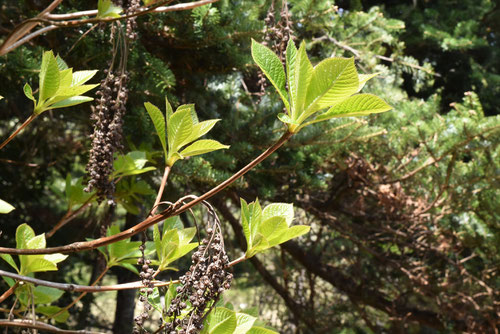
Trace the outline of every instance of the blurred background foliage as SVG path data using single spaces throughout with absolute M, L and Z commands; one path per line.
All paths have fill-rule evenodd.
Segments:
M 298 209 L 297 222 L 313 226 L 310 234 L 235 267 L 236 284 L 227 297 L 239 307 L 259 306 L 262 319 L 284 333 L 498 333 L 500 311 L 500 246 L 500 145 L 500 70 L 500 7 L 494 0 L 370 1 L 289 0 L 288 7 L 295 42 L 305 41 L 313 63 L 330 56 L 355 57 L 360 73 L 380 73 L 363 88 L 385 99 L 395 110 L 375 116 L 334 120 L 305 128 L 286 145 L 241 180 L 211 201 L 224 219 L 228 246 L 234 259 L 245 250 L 238 214 L 238 196 L 252 202 L 257 195 L 263 202 L 292 202 Z M 131 45 L 128 67 L 130 92 L 125 123 L 126 151 L 148 150 L 151 165 L 160 164 L 159 147 L 143 102 L 163 105 L 165 94 L 173 104 L 195 103 L 200 119 L 222 118 L 210 134 L 213 138 L 231 145 L 231 149 L 181 161 L 174 166 L 164 199 L 172 201 L 189 193 L 199 194 L 225 179 L 277 139 L 284 128 L 275 116 L 284 108 L 271 88 L 261 95 L 257 70 L 250 57 L 250 38 L 261 40 L 266 36 L 265 18 L 271 10 L 278 21 L 283 12 L 282 1 L 223 0 L 194 10 L 138 17 L 138 41 Z M 67 202 L 53 191 L 69 174 L 74 178 L 83 177 L 90 144 L 90 104 L 46 113 L 0 152 L 0 197 L 17 207 L 10 215 L 0 215 L 1 245 L 12 246 L 17 225 L 28 222 L 37 233 L 48 232 L 67 211 Z M 31 114 L 31 103 L 21 92 L 25 81 L 36 87 L 42 51 L 52 49 L 76 70 L 99 69 L 100 80 L 110 58 L 109 27 L 99 26 L 80 39 L 90 26 L 56 30 L 0 57 L 0 127 L 2 139 Z M 134 187 L 124 183 L 117 188 L 128 196 L 129 213 L 120 205 L 112 213 L 103 206 L 92 205 L 47 241 L 52 246 L 97 236 L 106 219 L 131 224 L 148 214 L 161 178 L 160 170 L 136 177 L 138 201 L 129 196 Z M 94 328 L 124 333 L 117 328 L 122 305 L 135 303 L 132 295 L 116 306 L 116 318 L 96 313 L 96 308 L 115 307 L 111 299 L 88 295 L 73 309 L 67 327 Z M 95 252 L 77 253 L 61 264 L 62 271 L 40 274 L 39 278 L 88 284 L 99 255 Z M 19 21 L 35 16 L 51 2 L 42 0 L 4 1 L 0 4 L 0 42 Z M 57 9 L 61 13 L 87 9 L 94 3 L 68 0 Z M 128 274 L 117 268 L 108 277 L 122 282 Z M 66 305 L 72 298 L 67 292 L 59 302 Z M 192 217 L 182 216 L 185 225 L 193 225 Z M 181 261 L 178 265 L 182 272 L 188 264 Z

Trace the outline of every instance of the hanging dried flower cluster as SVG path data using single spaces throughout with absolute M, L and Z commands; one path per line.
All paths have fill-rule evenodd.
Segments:
M 136 27 L 135 17 L 126 20 L 126 31 L 123 35 L 121 23 L 115 22 L 111 27 L 111 42 L 113 46 L 113 57 L 109 70 L 105 71 L 107 75 L 105 79 L 101 81 L 100 89 L 95 94 L 100 97 L 97 100 L 97 105 L 92 108 L 91 120 L 94 121 L 94 131 L 91 136 L 92 144 L 86 169 L 89 176 L 89 181 L 85 191 L 90 192 L 97 189 L 98 202 L 107 199 L 109 204 L 114 204 L 115 183 L 110 177 L 113 171 L 114 153 L 122 148 L 122 133 L 123 117 L 126 111 L 126 105 L 128 97 L 128 91 L 127 87 L 128 75 L 126 64 L 128 56 L 128 42 L 136 39 L 137 35 L 134 31 Z M 140 0 L 131 0 L 130 5 L 126 10 L 126 14 L 131 14 L 137 11 L 140 6 Z M 120 56 L 120 60 L 115 70 L 115 62 L 118 52 Z M 122 5 L 122 1 L 117 1 L 117 5 Z
M 146 320 L 149 318 L 149 313 L 153 307 L 148 303 L 148 298 L 153 292 L 154 286 L 152 282 L 154 278 L 154 270 L 149 267 L 151 260 L 145 258 L 144 252 L 146 247 L 145 244 L 145 237 L 143 243 L 140 248 L 142 255 L 138 260 L 138 264 L 142 266 L 141 269 L 140 276 L 142 283 L 145 288 L 141 289 L 141 295 L 139 299 L 142 303 L 144 307 L 143 312 L 134 318 L 136 326 L 134 330 L 133 334 L 139 334 L 143 328 L 144 322 Z
M 229 290 L 233 275 L 225 270 L 229 261 L 225 251 L 223 238 L 219 220 L 211 207 L 205 203 L 206 206 L 210 208 L 212 220 L 207 225 L 206 229 L 207 237 L 202 240 L 201 244 L 197 250 L 192 256 L 192 264 L 188 272 L 180 278 L 181 285 L 177 289 L 177 295 L 171 302 L 169 309 L 167 311 L 167 316 L 174 319 L 166 325 L 166 333 L 191 334 L 199 333 L 203 326 L 204 317 L 208 314 L 207 309 L 212 308 L 219 299 L 223 291 Z M 188 310 L 188 315 L 182 312 Z M 183 313 L 182 319 L 178 318 Z
M 110 71 L 107 76 L 101 83 L 100 89 L 95 94 L 100 97 L 97 106 L 93 107 L 91 118 L 94 122 L 94 131 L 91 136 L 92 142 L 92 146 L 88 163 L 86 169 L 90 177 L 88 184 L 84 191 L 89 192 L 97 188 L 97 194 L 100 202 L 105 198 L 112 203 L 115 190 L 115 183 L 109 178 L 113 171 L 113 156 L 116 151 L 122 148 L 122 119 L 126 109 L 125 107 L 128 96 L 128 90 L 126 87 L 127 77 L 126 73 L 115 75 Z

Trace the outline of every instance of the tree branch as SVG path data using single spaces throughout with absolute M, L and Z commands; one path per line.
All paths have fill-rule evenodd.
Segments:
M 101 332 L 95 332 L 84 330 L 64 330 L 59 328 L 42 322 L 22 319 L 10 320 L 4 319 L 0 319 L 0 327 L 12 327 L 29 328 L 47 331 L 47 332 L 67 334 L 106 334 Z
M 61 290 L 73 292 L 83 292 L 92 293 L 110 291 L 124 290 L 145 288 L 141 281 L 119 284 L 104 286 L 89 286 L 73 284 L 62 283 L 58 283 L 34 278 L 13 273 L 2 270 L 0 270 L 0 276 L 4 276 L 9 277 L 15 279 L 19 281 L 30 283 L 37 285 L 45 286 Z M 153 281 L 154 287 L 165 286 L 169 286 L 167 285 L 178 283 L 178 281 L 167 282 L 157 281 Z
M 98 10 L 90 10 L 67 14 L 48 14 L 46 10 L 35 17 L 24 21 L 15 28 L 0 47 L 0 56 L 4 55 L 30 40 L 43 33 L 60 28 L 81 26 L 90 23 L 106 23 L 123 20 L 152 13 L 164 13 L 168 12 L 188 10 L 219 1 L 217 0 L 202 0 L 189 3 L 183 3 L 170 6 L 161 6 L 173 0 L 168 0 L 157 3 L 149 8 L 143 7 L 133 13 L 115 18 L 114 17 L 98 18 L 96 17 L 88 19 L 72 20 L 71 19 L 98 14 Z M 31 29 L 42 22 L 50 25 L 33 33 L 28 34 Z M 57 0 L 53 2 L 59 3 L 63 0 Z
M 149 227 L 162 221 L 170 217 L 175 216 L 190 209 L 197 204 L 208 199 L 224 189 L 233 183 L 238 179 L 265 159 L 283 145 L 294 133 L 285 132 L 279 140 L 251 162 L 236 173 L 220 184 L 204 194 L 183 205 L 182 199 L 159 214 L 148 218 L 133 227 L 114 235 L 100 238 L 95 240 L 83 242 L 77 242 L 62 246 L 39 249 L 18 249 L 14 248 L 0 247 L 0 254 L 43 254 L 66 253 L 70 253 L 93 249 L 110 244 L 117 241 L 126 239 L 145 230 Z

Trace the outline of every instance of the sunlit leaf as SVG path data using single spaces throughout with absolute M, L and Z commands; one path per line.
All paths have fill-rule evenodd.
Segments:
M 290 110 L 288 99 L 288 95 L 285 89 L 285 83 L 286 79 L 284 70 L 283 65 L 280 60 L 274 52 L 265 46 L 259 43 L 252 39 L 251 52 L 254 60 L 268 79 L 269 79 L 279 94 L 284 103 L 287 110 Z
M 159 108 L 148 102 L 147 101 L 144 105 L 152 121 L 156 131 L 158 137 L 159 137 L 163 149 L 165 160 L 167 156 L 166 134 L 165 127 L 165 118 L 163 114 Z
M 45 51 L 42 57 L 42 63 L 39 76 L 40 88 L 39 87 L 40 92 L 39 103 L 51 97 L 58 91 L 59 87 L 60 80 L 59 73 L 59 68 L 56 60 L 52 51 Z
M 14 210 L 15 208 L 10 204 L 0 199 L 0 214 L 6 214 Z

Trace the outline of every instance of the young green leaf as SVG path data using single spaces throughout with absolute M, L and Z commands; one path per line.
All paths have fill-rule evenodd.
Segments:
M 173 114 L 173 110 L 171 105 L 169 101 L 168 100 L 167 96 L 165 96 L 166 112 L 166 120 L 170 119 L 170 118 Z
M 181 156 L 185 157 L 198 155 L 210 152 L 217 150 L 230 148 L 228 145 L 224 145 L 219 142 L 215 140 L 198 140 L 184 149 L 180 153 Z
M 241 212 L 241 223 L 243 230 L 247 243 L 247 249 L 251 249 L 253 245 L 252 240 L 250 229 L 250 211 L 247 203 L 244 199 L 240 198 Z
M 50 109 L 54 109 L 67 107 L 77 105 L 82 103 L 89 102 L 93 100 L 93 98 L 85 96 L 74 96 L 65 99 L 61 101 L 55 103 L 50 106 Z
M 167 131 L 168 141 L 168 150 L 169 156 L 175 152 L 179 149 L 181 145 L 191 134 L 193 125 L 192 122 L 191 114 L 189 109 L 182 109 L 175 112 L 170 118 L 167 123 L 168 133 Z
M 261 235 L 268 241 L 277 235 L 288 229 L 288 225 L 285 218 L 280 216 L 274 216 L 266 220 L 261 223 L 258 230 Z
M 361 91 L 362 89 L 365 85 L 367 81 L 368 81 L 379 74 L 380 73 L 375 73 L 373 74 L 359 74 L 359 86 L 357 92 Z
M 192 142 L 197 139 L 208 133 L 219 120 L 220 119 L 213 119 L 211 120 L 203 121 L 196 124 L 194 124 L 191 135 L 186 139 L 185 144 Z
M 26 249 L 27 247 L 27 242 L 33 238 L 35 237 L 35 233 L 31 227 L 27 224 L 26 223 L 19 225 L 17 229 L 16 230 L 16 248 L 21 249 Z
M 51 305 L 46 305 L 44 306 L 37 306 L 35 311 L 55 320 L 57 322 L 61 323 L 65 323 L 69 317 L 69 312 L 66 310 L 54 317 L 53 315 L 57 314 L 58 312 L 62 310 L 60 307 Z
M 7 254 L 0 254 L 0 257 L 3 259 L 10 265 L 18 272 L 19 272 L 19 269 L 17 265 L 11 255 Z
M 36 102 L 36 100 L 33 95 L 31 86 L 27 83 L 26 83 L 23 88 L 24 93 L 26 97 L 35 102 Z
M 296 75 L 296 71 L 297 49 L 292 39 L 289 39 L 288 44 L 286 50 L 286 71 L 288 87 L 290 97 L 291 111 L 296 109 L 295 105 L 297 98 L 297 94 Z
M 310 228 L 310 226 L 300 225 L 296 225 L 282 231 L 280 234 L 273 238 L 270 238 L 269 241 L 270 247 L 272 247 L 280 244 L 292 239 L 300 236 L 309 232 Z
M 55 94 L 57 95 L 61 95 L 60 92 L 67 88 L 71 86 L 72 78 L 73 76 L 72 69 L 66 69 L 60 71 L 60 85 L 57 93 Z
M 295 98 L 292 104 L 294 107 L 290 115 L 294 121 L 298 121 L 304 112 L 308 88 L 311 82 L 314 69 L 307 56 L 306 51 L 305 42 L 303 41 L 300 46 L 295 59 L 294 63 L 289 65 L 290 71 L 288 85 L 289 83 L 290 90 L 294 92 Z
M 307 90 L 306 109 L 306 114 L 300 119 L 303 120 L 314 112 L 321 109 L 328 107 L 340 102 L 351 95 L 356 93 L 359 85 L 358 76 L 354 63 L 354 58 L 329 58 L 321 62 L 315 67 L 312 75 L 311 82 Z
M 253 325 L 257 318 L 248 314 L 244 313 L 236 313 L 236 327 L 234 331 L 233 330 L 233 334 L 244 334 L 248 332 Z
M 58 55 L 56 56 L 56 60 L 58 67 L 58 69 L 61 71 L 65 70 L 69 68 L 66 62 Z
M 127 153 L 127 155 L 119 155 L 115 160 L 113 164 L 114 170 L 112 177 L 114 178 L 126 176 L 136 175 L 148 172 L 157 169 L 154 167 L 144 167 L 144 166 L 148 160 L 146 158 L 146 153 L 142 151 L 134 151 Z
M 114 17 L 112 18 L 120 17 L 120 13 L 122 12 L 122 8 L 113 4 L 111 0 L 99 0 L 98 3 L 98 11 L 97 18 Z
M 195 109 L 195 105 L 193 104 L 185 104 L 187 105 L 182 105 L 177 108 L 176 112 L 178 112 L 186 109 L 190 111 L 191 116 L 193 125 L 198 123 L 199 122 Z
M 11 205 L 12 204 L 7 203 L 7 202 L 0 199 L 0 214 L 5 214 L 9 213 L 16 208 Z
M 299 125 L 300 125 L 297 121 L 293 119 L 288 115 L 284 113 L 280 113 L 279 115 L 278 113 L 278 119 L 284 123 L 288 124 Z
M 159 108 L 148 102 L 147 101 L 144 105 L 152 121 L 155 128 L 157 134 L 159 138 L 163 149 L 165 161 L 167 158 L 167 150 L 166 137 L 165 124 L 166 124 L 164 115 Z
M 293 204 L 285 203 L 272 203 L 265 207 L 262 213 L 262 218 L 264 221 L 271 218 L 272 217 L 277 216 L 282 217 L 285 219 L 288 226 L 290 225 L 294 217 Z
M 284 70 L 283 65 L 280 60 L 272 50 L 261 44 L 252 39 L 251 52 L 254 60 L 263 72 L 273 85 L 278 92 L 285 105 L 286 109 L 290 112 L 290 108 L 288 100 L 288 95 L 285 89 L 285 81 L 286 79 Z
M 82 71 L 78 71 L 73 73 L 72 77 L 71 86 L 78 86 L 82 85 L 88 81 L 95 76 L 95 74 L 99 71 L 95 70 L 86 70 Z
M 278 332 L 262 327 L 254 326 L 246 333 L 249 334 L 277 334 Z
M 235 329 L 237 324 L 237 320 L 235 312 L 223 307 L 217 307 L 211 311 L 207 318 L 205 322 L 204 327 L 201 333 L 204 334 L 224 334 L 233 333 Z
M 325 120 L 337 117 L 362 116 L 371 114 L 384 112 L 393 108 L 380 98 L 371 94 L 358 94 L 350 97 L 329 109 L 328 111 L 323 114 L 318 116 L 316 120 Z
M 60 77 L 58 64 L 56 60 L 52 51 L 45 51 L 42 57 L 42 63 L 39 77 L 40 89 L 39 104 L 51 97 L 58 91 L 60 82 Z

